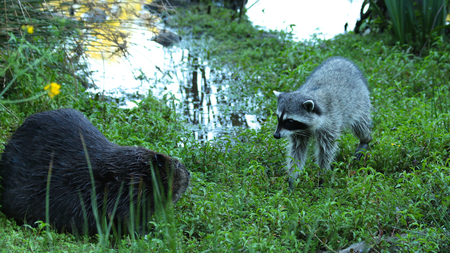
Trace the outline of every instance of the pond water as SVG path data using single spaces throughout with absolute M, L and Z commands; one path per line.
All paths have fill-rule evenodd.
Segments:
M 323 39 L 330 39 L 339 34 L 344 32 L 344 25 L 348 22 L 348 30 L 353 30 L 356 22 L 359 19 L 361 6 L 364 0 L 313 0 L 281 0 L 277 1 L 269 0 L 249 0 L 247 6 L 248 9 L 247 14 L 254 25 L 264 26 L 268 29 L 292 31 L 296 40 L 302 40 L 310 38 L 313 34 L 317 34 Z
M 99 52 L 92 54 L 88 61 L 95 82 L 97 86 L 92 92 L 99 92 L 116 97 L 123 97 L 127 98 L 121 106 L 126 107 L 136 106 L 133 100 L 138 101 L 144 95 L 150 92 L 157 97 L 173 96 L 177 99 L 179 112 L 183 114 L 189 123 L 196 138 L 202 140 L 209 140 L 221 134 L 230 134 L 235 131 L 235 127 L 244 127 L 259 128 L 259 115 L 248 114 L 238 101 L 230 101 L 227 95 L 227 90 L 230 80 L 230 74 L 226 70 L 214 71 L 208 67 L 208 63 L 192 56 L 189 51 L 189 41 L 183 40 L 178 44 L 168 49 L 151 40 L 157 31 L 144 27 L 142 18 L 138 18 L 127 24 L 128 35 L 127 40 L 128 56 L 124 58 L 114 57 L 106 57 L 107 53 Z M 270 0 L 250 0 L 246 6 L 248 10 L 247 14 L 252 22 L 267 29 L 293 31 L 296 40 L 308 39 L 313 34 L 318 34 L 324 38 L 328 39 L 344 31 L 344 25 L 347 21 L 351 31 L 359 15 L 362 1 L 330 0 L 307 1 L 293 0 L 274 1 Z M 133 8 L 142 15 L 145 11 L 140 4 L 134 4 Z M 162 23 L 158 28 L 163 29 Z

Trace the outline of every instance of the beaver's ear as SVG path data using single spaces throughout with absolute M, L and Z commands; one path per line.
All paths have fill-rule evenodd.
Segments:
M 164 167 L 166 163 L 166 159 L 164 155 L 157 153 L 155 155 L 155 161 L 158 165 L 160 167 Z

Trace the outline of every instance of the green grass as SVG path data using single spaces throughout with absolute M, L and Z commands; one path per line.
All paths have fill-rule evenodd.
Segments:
M 241 129 L 236 135 L 219 137 L 209 142 L 196 141 L 180 115 L 175 114 L 171 99 L 158 102 L 150 95 L 134 109 L 120 109 L 113 103 L 106 103 L 97 98 L 75 98 L 64 93 L 44 105 L 36 103 L 36 111 L 60 107 L 72 107 L 81 111 L 112 141 L 121 145 L 138 145 L 179 158 L 192 173 L 191 189 L 174 207 L 154 216 L 149 225 L 154 231 L 145 237 L 128 238 L 102 246 L 95 238 L 76 240 L 71 235 L 48 233 L 42 228 L 19 227 L 0 215 L 0 248 L 6 251 L 65 251 L 174 252 L 234 251 L 255 252 L 316 252 L 340 249 L 363 240 L 374 246 L 378 237 L 401 235 L 398 246 L 405 252 L 445 252 L 449 247 L 450 163 L 450 120 L 449 116 L 450 100 L 450 51 L 446 37 L 436 41 L 428 56 L 419 58 L 403 50 L 386 35 L 362 37 L 353 34 L 341 35 L 331 40 L 295 43 L 280 35 L 280 39 L 258 37 L 261 32 L 244 21 L 239 24 L 231 21 L 225 13 L 217 13 L 215 20 L 202 13 L 187 13 L 186 18 L 178 21 L 182 27 L 184 21 L 194 27 L 185 31 L 195 35 L 196 31 L 203 35 L 195 42 L 203 48 L 199 55 L 209 59 L 215 68 L 228 67 L 238 79 L 230 89 L 230 97 L 253 99 L 248 109 L 266 117 L 260 129 Z M 296 191 L 289 195 L 284 166 L 286 141 L 275 140 L 272 135 L 276 125 L 274 89 L 288 91 L 296 89 L 319 63 L 332 56 L 344 56 L 355 62 L 363 71 L 369 82 L 373 106 L 373 140 L 367 156 L 359 162 L 354 161 L 352 155 L 359 141 L 349 133 L 340 138 L 340 150 L 332 170 L 325 173 L 323 187 L 318 187 L 318 169 L 310 155 L 305 170 L 300 176 Z M 5 143 L 10 134 L 32 111 L 29 106 L 10 105 L 9 108 L 17 118 L 8 113 L 0 113 L 0 143 Z M 388 243 L 381 243 L 378 249 L 388 251 Z

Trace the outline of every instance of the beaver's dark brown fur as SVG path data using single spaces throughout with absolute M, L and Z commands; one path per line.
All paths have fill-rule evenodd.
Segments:
M 60 109 L 31 115 L 16 131 L 6 146 L 0 161 L 0 173 L 2 190 L 1 209 L 4 214 L 14 219 L 20 224 L 24 223 L 33 224 L 39 220 L 46 221 L 46 191 L 48 174 L 51 167 L 49 203 L 49 212 L 50 224 L 60 231 L 94 234 L 98 232 L 93 206 L 93 190 L 89 167 L 89 162 L 93 174 L 98 210 L 101 219 L 105 217 L 109 220 L 115 211 L 113 219 L 115 226 L 127 230 L 122 225 L 127 223 L 130 217 L 139 217 L 140 221 L 148 221 L 148 216 L 153 213 L 157 204 L 162 204 L 154 199 L 166 200 L 171 195 L 174 204 L 187 189 L 190 179 L 190 174 L 178 160 L 141 147 L 132 147 L 120 146 L 110 142 L 81 112 L 71 109 Z M 130 211 L 130 201 L 133 205 L 133 212 Z M 85 149 L 90 159 L 86 158 Z

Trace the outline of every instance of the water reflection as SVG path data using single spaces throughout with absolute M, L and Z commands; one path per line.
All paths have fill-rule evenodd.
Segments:
M 157 97 L 174 96 L 178 102 L 178 109 L 192 125 L 192 129 L 197 139 L 211 139 L 215 136 L 232 133 L 235 126 L 249 127 L 249 122 L 255 121 L 250 126 L 259 127 L 254 117 L 249 116 L 238 102 L 229 98 L 227 92 L 227 86 L 231 80 L 230 74 L 225 71 L 212 70 L 208 65 L 197 53 L 198 48 L 192 48 L 188 41 L 182 40 L 175 32 L 166 27 L 163 19 L 156 23 L 160 16 L 150 1 L 120 1 L 110 0 L 78 1 L 69 0 L 61 2 L 50 1 L 48 6 L 61 15 L 86 22 L 87 29 L 83 31 L 85 36 L 85 52 L 89 57 L 86 61 L 90 67 L 96 87 L 89 89 L 93 92 L 104 94 L 119 98 L 126 98 L 121 106 L 128 107 L 136 106 L 132 100 L 138 100 L 147 94 L 149 90 Z M 181 43 L 178 47 L 173 45 Z
M 252 127 L 259 127 L 259 123 L 256 122 L 254 117 L 246 117 L 246 112 L 243 110 L 239 110 L 240 106 L 234 101 L 227 97 L 227 89 L 228 83 L 227 73 L 222 71 L 213 70 L 208 67 L 208 63 L 204 61 L 198 56 L 192 53 L 188 50 L 184 50 L 179 62 L 185 62 L 186 68 L 182 68 L 180 75 L 182 77 L 171 84 L 172 87 L 179 85 L 179 91 L 176 96 L 180 102 L 179 106 L 188 122 L 194 125 L 194 133 L 197 139 L 210 139 L 220 134 L 232 134 L 234 127 L 249 127 L 249 121 L 252 122 Z M 167 79 L 171 75 L 165 75 Z M 164 85 L 164 90 L 168 87 Z
M 73 0 L 51 0 L 44 3 L 44 11 L 50 10 L 54 15 L 69 18 L 74 20 L 83 21 L 85 25 L 85 29 L 79 32 L 85 36 L 84 42 L 85 52 L 90 58 L 101 60 L 107 59 L 110 62 L 116 61 L 126 54 L 129 45 L 129 41 L 128 37 L 140 30 L 152 31 L 152 35 L 158 32 L 154 25 L 159 21 L 159 17 L 147 11 L 143 10 L 143 2 L 134 0 L 87 0 L 83 1 Z
M 127 0 L 88 1 L 83 4 L 72 0 L 65 2 L 61 11 L 64 15 L 92 21 L 99 29 L 90 30 L 91 42 L 87 48 L 89 56 L 88 62 L 97 86 L 91 90 L 117 97 L 125 97 L 137 100 L 149 91 L 157 97 L 174 96 L 177 100 L 178 109 L 190 123 L 196 139 L 209 140 L 221 134 L 232 134 L 237 127 L 258 128 L 261 118 L 249 112 L 252 101 L 245 101 L 241 98 L 232 97 L 228 87 L 237 87 L 239 82 L 227 69 L 215 70 L 210 68 L 207 61 L 198 54 L 195 47 L 191 46 L 188 38 L 180 40 L 162 21 L 158 23 L 159 18 L 146 7 L 151 1 L 138 2 Z M 305 24 L 326 27 L 330 25 L 339 24 L 332 32 L 326 32 L 333 36 L 342 32 L 345 23 L 338 18 L 343 15 L 350 19 L 348 12 L 334 8 L 332 12 L 322 6 L 336 5 L 335 0 L 321 1 L 320 5 L 310 3 L 315 1 L 303 1 L 304 8 L 284 8 L 288 5 L 298 5 L 297 0 L 290 0 L 282 5 L 274 6 L 272 1 L 260 0 L 247 13 L 254 22 L 258 24 L 258 20 L 270 21 L 270 28 L 287 29 L 291 23 L 296 24 L 295 29 L 305 29 Z M 171 34 L 171 41 L 176 40 L 177 45 L 167 44 L 165 48 L 158 43 L 157 33 L 164 34 Z M 127 98 L 121 106 L 131 107 L 136 105 Z M 309 32 L 305 34 L 298 33 L 298 37 L 307 38 L 311 36 Z M 346 6 L 347 0 L 339 0 L 339 5 Z M 126 53 L 127 57 L 114 57 L 119 53 Z M 282 10 L 276 13 L 277 6 L 283 6 Z M 250 6 L 257 0 L 251 0 L 246 7 Z M 293 20 L 293 16 L 304 18 L 300 20 Z M 285 11 L 297 10 L 293 15 Z M 325 23 L 315 22 L 316 19 L 324 20 Z

